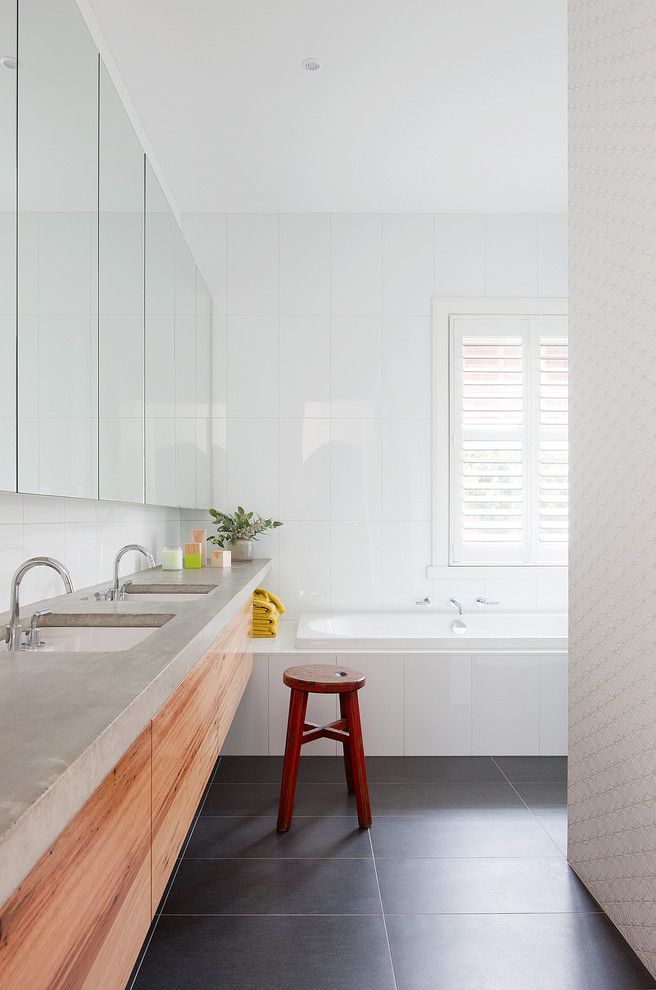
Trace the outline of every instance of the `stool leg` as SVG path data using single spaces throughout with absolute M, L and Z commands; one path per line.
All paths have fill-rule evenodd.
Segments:
M 348 794 L 353 795 L 355 790 L 349 745 L 349 741 L 343 742 L 343 754 Z M 346 711 L 344 703 L 344 694 L 339 694 L 340 710 L 340 717 L 346 720 Z
M 359 824 L 361 828 L 369 828 L 372 822 L 365 763 L 361 724 L 357 691 L 344 693 L 344 709 L 349 735 L 349 747 Z
M 277 832 L 287 832 L 291 825 L 300 754 L 308 697 L 308 693 L 293 688 L 291 691 L 282 779 L 277 826 Z

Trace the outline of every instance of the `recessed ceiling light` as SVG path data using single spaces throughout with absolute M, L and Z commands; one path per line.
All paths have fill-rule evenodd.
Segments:
M 0 65 L 4 68 L 10 70 L 15 70 L 17 66 L 17 62 L 16 57 L 8 55 L 0 57 Z
M 322 66 L 320 61 L 314 58 L 306 58 L 302 64 L 306 71 L 311 72 L 316 72 L 320 70 Z

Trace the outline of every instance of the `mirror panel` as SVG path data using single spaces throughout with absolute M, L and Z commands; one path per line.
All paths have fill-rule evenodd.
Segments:
M 98 54 L 75 0 L 21 0 L 18 88 L 19 139 L 18 152 L 19 202 L 18 241 L 19 491 L 96 499 L 98 492 L 97 421 L 97 192 L 98 150 L 97 131 Z
M 144 155 L 139 141 L 105 67 L 101 64 L 100 74 L 99 151 L 99 305 L 98 343 L 99 355 L 99 498 L 129 502 L 144 502 Z
M 0 392 L 0 490 L 15 491 L 17 486 L 16 469 L 16 263 L 16 97 L 17 69 L 0 66 L 0 132 L 4 136 L 0 145 L 0 367 L 2 371 L 2 388 Z M 17 15 L 16 0 L 0 0 L 0 56 L 17 56 Z
M 196 265 L 180 228 L 176 226 L 175 249 L 175 447 L 176 505 L 193 508 L 196 503 L 196 332 L 195 326 L 196 312 Z
M 146 500 L 147 504 L 176 506 L 175 427 L 176 380 L 175 375 L 175 267 L 177 223 L 150 163 L 146 160 L 145 171 L 145 396 L 146 420 Z
M 196 434 L 196 507 L 206 511 L 212 503 L 211 488 L 211 388 L 212 366 L 212 300 L 211 295 L 199 271 L 196 269 L 196 409 L 197 413 Z

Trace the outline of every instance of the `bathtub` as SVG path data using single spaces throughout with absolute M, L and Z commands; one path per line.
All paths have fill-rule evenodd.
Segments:
M 457 617 L 456 613 L 346 613 L 330 615 L 306 615 L 299 620 L 295 643 L 297 649 L 359 650 L 372 651 L 422 651 L 471 654 L 485 652 L 520 653 L 566 653 L 568 646 L 568 625 L 566 613 L 468 613 L 461 617 L 467 628 L 459 632 L 452 631 L 452 624 Z

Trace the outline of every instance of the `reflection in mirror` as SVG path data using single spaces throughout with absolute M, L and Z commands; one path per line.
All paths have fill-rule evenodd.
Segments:
M 0 490 L 15 491 L 17 483 L 16 472 L 16 249 L 16 86 L 17 82 L 16 57 L 17 24 L 16 19 L 16 0 L 0 0 L 0 127 L 2 138 L 0 145 L 0 367 L 2 371 L 2 388 L 0 392 Z
M 175 263 L 177 223 L 150 163 L 146 161 L 145 267 L 145 392 L 146 414 L 146 502 L 155 505 L 176 505 L 175 412 L 176 390 L 175 359 Z
M 143 151 L 105 67 L 101 65 L 100 75 L 99 180 L 99 314 L 98 336 L 99 362 L 99 498 L 130 502 L 144 502 L 144 405 L 143 246 L 144 158 Z
M 19 426 L 18 478 L 20 491 L 92 498 L 98 495 L 97 442 L 97 125 L 98 54 L 75 0 L 21 0 L 18 90 L 19 136 L 18 159 L 19 189 L 19 296 L 18 300 Z

